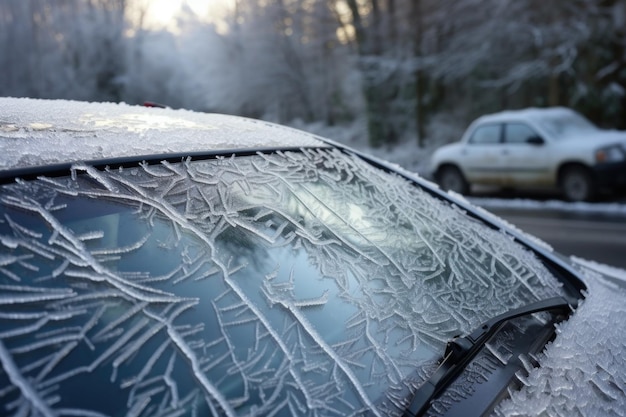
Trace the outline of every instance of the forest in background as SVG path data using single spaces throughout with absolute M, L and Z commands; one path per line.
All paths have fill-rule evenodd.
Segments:
M 173 27 L 156 29 L 145 23 L 150 2 L 135 0 L 3 0 L 0 4 L 0 96 L 16 96 L 139 103 L 150 100 L 175 108 L 242 115 L 291 125 L 360 126 L 369 146 L 391 148 L 399 143 L 423 147 L 454 141 L 472 119 L 485 113 L 531 106 L 569 106 L 603 127 L 626 129 L 626 0 L 225 0 L 219 16 L 199 16 L 183 5 Z

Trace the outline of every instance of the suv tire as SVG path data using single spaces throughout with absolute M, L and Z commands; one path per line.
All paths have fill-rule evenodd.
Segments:
M 461 172 L 457 167 L 448 165 L 441 168 L 438 173 L 437 178 L 436 178 L 439 185 L 442 189 L 446 191 L 450 190 L 460 194 L 465 195 L 469 193 L 470 187 L 468 183 Z
M 560 177 L 560 188 L 566 200 L 574 202 L 581 201 L 587 201 L 591 200 L 594 194 L 594 184 L 591 176 L 589 172 L 586 168 L 579 166 L 573 166 L 571 167 L 565 168 Z

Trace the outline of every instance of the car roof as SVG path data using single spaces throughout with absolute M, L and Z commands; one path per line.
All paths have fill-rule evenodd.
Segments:
M 0 98 L 0 171 L 78 162 L 141 156 L 225 151 L 297 148 L 330 146 L 320 138 L 304 132 L 267 122 L 220 114 L 201 113 L 184 110 L 153 108 L 112 103 L 92 103 L 62 100 L 48 100 L 21 98 Z
M 573 116 L 581 117 L 574 110 L 562 107 L 538 108 L 534 107 L 532 108 L 528 108 L 516 110 L 508 110 L 482 116 L 476 119 L 476 123 L 514 121 L 526 121 L 531 122 L 546 118 L 565 118 Z

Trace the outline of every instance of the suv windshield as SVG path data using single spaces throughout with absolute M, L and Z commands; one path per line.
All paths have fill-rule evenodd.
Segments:
M 557 139 L 564 139 L 569 137 L 576 136 L 582 132 L 594 131 L 598 129 L 595 125 L 579 114 L 573 112 L 563 113 L 563 114 L 548 116 L 542 116 L 537 122 L 553 137 Z
M 4 413 L 32 410 L 34 414 L 132 416 L 191 415 L 392 415 L 401 413 L 401 400 L 431 372 L 448 339 L 510 309 L 563 293 L 558 282 L 530 252 L 447 203 L 437 200 L 407 180 L 382 171 L 338 150 L 308 150 L 265 154 L 102 171 L 76 166 L 71 176 L 2 186 L 0 202 L 0 283 L 3 289 L 0 304 L 0 405 Z

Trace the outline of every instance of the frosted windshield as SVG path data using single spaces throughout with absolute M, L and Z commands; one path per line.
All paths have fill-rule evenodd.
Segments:
M 398 415 L 408 393 L 427 377 L 447 340 L 508 309 L 561 293 L 558 283 L 534 257 L 503 234 L 488 228 L 451 206 L 432 197 L 407 180 L 376 169 L 358 159 L 334 150 L 311 150 L 104 171 L 77 165 L 72 176 L 4 186 L 0 200 L 0 283 L 3 292 L 0 301 L 0 405 L 4 413 L 15 414 L 121 416 L 253 415 L 300 416 Z
M 564 114 L 544 116 L 538 118 L 537 120 L 541 127 L 547 131 L 550 136 L 556 139 L 565 139 L 578 136 L 582 132 L 586 132 L 598 130 L 598 128 L 585 118 L 577 113 L 562 113 Z

